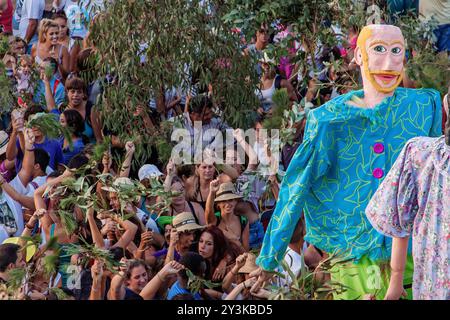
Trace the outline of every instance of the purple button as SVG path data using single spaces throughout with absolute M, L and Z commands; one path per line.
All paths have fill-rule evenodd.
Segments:
M 376 143 L 374 146 L 374 152 L 378 154 L 380 154 L 384 152 L 384 145 L 381 143 Z
M 380 168 L 375 168 L 373 171 L 373 176 L 378 179 L 382 178 L 384 175 L 384 171 Z

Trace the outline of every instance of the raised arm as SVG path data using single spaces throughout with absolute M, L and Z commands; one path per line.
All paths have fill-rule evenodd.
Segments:
M 218 179 L 216 179 L 210 182 L 210 191 L 206 202 L 205 211 L 205 216 L 206 224 L 211 224 L 216 225 L 217 223 L 217 219 L 215 215 L 214 208 L 214 202 L 216 195 L 217 192 L 219 188 L 220 182 Z
M 8 142 L 6 152 L 6 158 L 11 161 L 15 161 L 16 158 L 18 153 L 17 145 L 16 144 L 17 138 L 19 138 L 19 141 L 24 139 L 23 138 L 23 132 L 24 122 L 23 117 L 15 119 L 12 119 L 12 130 L 9 141 Z
M 33 230 L 35 226 L 39 221 L 47 212 L 45 209 L 36 210 L 26 225 L 21 235 L 21 239 L 19 241 L 19 246 L 24 247 L 26 246 L 26 241 L 22 238 L 31 237 L 32 230 Z
M 176 175 L 176 167 L 174 162 L 173 159 L 170 159 L 166 167 L 167 174 L 163 184 L 164 186 L 164 190 L 167 192 L 169 192 L 172 184 L 172 181 Z
M 103 219 L 110 218 L 123 228 L 125 231 L 120 238 L 112 247 L 113 248 L 119 247 L 125 249 L 134 238 L 139 227 L 135 225 L 135 224 L 128 220 L 123 220 L 117 215 L 106 213 L 102 213 L 98 215 L 98 219 Z
M 116 216 L 114 219 L 125 231 L 118 241 L 112 246 L 115 247 L 126 248 L 130 242 L 132 242 L 135 236 L 138 229 L 138 226 L 128 220 L 123 220 L 119 217 Z
M 96 108 L 94 107 L 91 112 L 91 115 L 90 115 L 92 127 L 96 141 L 98 144 L 103 142 L 104 136 L 102 129 L 103 125 L 102 124 L 100 115 Z
M 40 77 L 44 84 L 45 92 L 45 100 L 47 109 L 49 112 L 55 109 L 56 105 L 54 96 L 51 89 L 50 80 L 47 76 L 44 71 L 41 71 Z
M 147 231 L 141 234 L 141 240 L 139 246 L 133 252 L 134 258 L 137 259 L 144 260 L 145 258 L 145 251 L 150 247 L 152 240 L 152 234 L 154 234 L 150 231 Z
M 145 300 L 152 300 L 162 285 L 165 284 L 169 277 L 178 273 L 179 271 L 184 269 L 183 265 L 175 261 L 171 261 L 162 268 L 150 281 L 144 288 L 139 295 Z
M 131 164 L 132 160 L 135 150 L 135 146 L 133 142 L 132 141 L 128 141 L 125 145 L 126 153 L 125 159 L 122 165 L 119 176 L 122 177 L 128 177 L 130 172 Z
M 50 188 L 60 183 L 65 179 L 71 176 L 72 174 L 69 170 L 65 170 L 63 174 L 52 180 L 44 184 L 35 190 L 34 195 L 35 208 L 38 209 L 47 209 L 47 206 L 43 198 L 43 195 L 47 188 Z
M 125 296 L 125 288 L 124 284 L 125 278 L 125 272 L 126 271 L 122 270 L 112 278 L 110 288 L 108 294 L 108 300 L 122 300 Z
M 31 129 L 25 129 L 24 134 L 25 145 L 24 156 L 21 170 L 19 171 L 18 175 L 22 183 L 22 185 L 26 187 L 32 179 L 33 172 L 33 168 L 35 164 L 34 146 L 35 138 L 33 133 Z M 41 169 L 45 172 L 45 167 Z
M 103 237 L 96 223 L 94 216 L 94 207 L 93 209 L 92 207 L 88 209 L 87 214 L 87 218 L 89 225 L 91 233 L 95 246 L 102 249 L 105 248 Z
M 222 288 L 224 292 L 228 293 L 231 291 L 232 283 L 235 281 L 239 271 L 245 264 L 248 255 L 249 254 L 246 253 L 242 254 L 236 258 L 235 264 L 231 270 L 227 273 L 222 282 Z
M 98 260 L 95 260 L 94 263 L 91 268 L 92 284 L 90 293 L 89 300 L 103 300 L 103 296 L 104 292 L 103 287 L 103 267 L 104 263 Z
M 179 237 L 178 233 L 175 228 L 172 228 L 170 235 L 170 241 L 168 251 L 165 260 L 165 265 L 169 263 L 174 260 L 175 247 L 179 239 Z

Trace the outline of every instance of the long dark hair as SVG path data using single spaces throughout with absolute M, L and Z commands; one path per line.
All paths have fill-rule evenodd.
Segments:
M 63 112 L 67 125 L 67 126 L 75 136 L 81 138 L 84 131 L 85 127 L 84 121 L 80 113 L 76 110 L 71 109 L 67 109 Z
M 225 236 L 222 230 L 216 226 L 212 225 L 203 230 L 202 234 L 204 233 L 208 233 L 212 236 L 213 240 L 214 249 L 212 259 L 212 264 L 210 267 L 210 273 L 212 273 L 219 263 L 224 257 L 227 252 L 227 244 L 228 244 Z

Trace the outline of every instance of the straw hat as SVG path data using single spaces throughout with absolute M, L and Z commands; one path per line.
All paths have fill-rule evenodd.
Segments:
M 28 241 L 26 245 L 26 262 L 29 262 L 34 255 L 36 253 L 37 249 L 36 245 L 31 241 Z M 11 237 L 4 240 L 3 243 L 4 244 L 10 243 L 11 244 L 19 244 L 20 237 Z
M 225 182 L 227 183 L 222 183 L 219 187 L 219 189 L 216 196 L 215 201 L 216 202 L 242 198 L 242 196 L 238 195 L 235 190 L 234 186 L 232 182 Z
M 238 273 L 250 273 L 259 268 L 256 264 L 256 257 L 254 254 L 250 253 L 248 253 L 245 264 L 239 269 Z
M 8 134 L 4 131 L 0 131 L 0 155 L 2 155 L 6 152 L 7 146 L 9 139 L 9 138 Z
M 204 226 L 201 226 L 197 224 L 195 218 L 192 213 L 188 212 L 182 212 L 174 217 L 172 223 L 173 227 L 179 232 L 192 231 L 199 230 L 205 228 Z

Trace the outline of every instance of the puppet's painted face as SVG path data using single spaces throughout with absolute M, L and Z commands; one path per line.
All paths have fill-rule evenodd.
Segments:
M 404 65 L 405 48 L 404 39 L 400 29 L 394 26 L 388 25 L 371 25 L 363 28 L 358 38 L 357 55 L 357 62 L 361 67 L 363 79 L 365 86 L 367 86 L 368 81 L 376 91 L 384 93 L 389 93 L 395 90 L 402 81 L 402 73 Z

